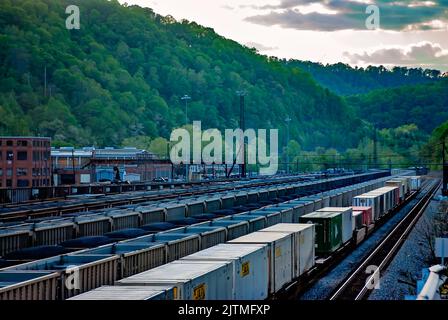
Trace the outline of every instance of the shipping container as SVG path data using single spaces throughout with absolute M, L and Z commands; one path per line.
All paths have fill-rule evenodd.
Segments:
M 316 236 L 315 240 L 316 248 L 316 253 L 321 254 L 326 254 L 334 252 L 342 246 L 342 214 L 337 212 L 315 212 L 301 217 L 300 220 L 301 223 L 307 223 L 315 225 Z
M 21 300 L 57 300 L 58 283 L 59 273 L 47 271 L 25 271 L 9 270 L 7 271 L 0 271 L 0 301 L 8 300 L 12 300 L 16 301 Z
M 231 261 L 233 268 L 233 281 L 232 300 L 262 300 L 267 298 L 269 293 L 269 253 L 268 246 L 263 244 L 221 244 L 182 258 L 182 260 L 217 261 Z
M 352 225 L 353 230 L 359 230 L 366 226 L 363 223 L 363 212 L 361 211 L 353 211 L 353 217 L 352 221 L 353 227 Z
M 179 300 L 232 300 L 233 276 L 233 266 L 231 261 L 191 261 L 179 260 L 116 282 L 120 286 L 143 286 L 147 287 L 170 286 L 174 288 L 174 299 Z
M 355 211 L 362 212 L 362 221 L 363 225 L 368 226 L 372 223 L 372 208 L 370 207 L 352 207 L 352 210 Z
M 315 226 L 312 224 L 279 224 L 262 230 L 262 232 L 282 232 L 291 233 L 293 237 L 294 248 L 293 252 L 294 270 L 294 277 L 299 277 L 311 269 L 315 263 Z
M 342 243 L 344 244 L 351 240 L 353 236 L 353 230 L 354 232 L 352 220 L 353 220 L 353 211 L 351 207 L 326 207 L 328 208 L 323 208 L 317 211 L 318 212 L 337 212 L 342 214 Z
M 290 233 L 270 232 L 255 232 L 228 242 L 232 244 L 267 244 L 269 247 L 270 266 L 269 270 L 270 274 L 270 278 L 269 283 L 270 293 L 278 292 L 282 287 L 288 283 L 290 283 L 293 278 L 294 265 L 293 258 L 293 238 Z
M 369 195 L 369 193 L 368 193 L 358 196 L 353 199 L 353 206 L 356 207 L 371 207 L 372 209 L 372 219 L 371 217 L 372 222 L 374 222 L 378 220 L 383 214 L 384 213 L 380 210 L 383 210 L 384 206 L 383 202 L 381 201 L 381 197 L 377 195 Z
M 174 300 L 174 288 L 169 286 L 152 287 L 124 286 L 104 286 L 79 295 L 67 300 L 82 300 L 87 301 L 91 300 L 95 301 L 111 301 L 109 300 L 117 301 L 121 300 L 132 301 L 162 300 Z
M 405 198 L 406 192 L 405 188 L 405 184 L 403 180 L 399 179 L 394 179 L 386 182 L 386 186 L 396 187 L 399 188 L 399 193 L 400 201 L 403 201 Z
M 411 191 L 418 191 L 420 190 L 422 185 L 422 181 L 421 177 L 417 176 L 413 176 L 409 178 L 410 183 L 410 187 Z

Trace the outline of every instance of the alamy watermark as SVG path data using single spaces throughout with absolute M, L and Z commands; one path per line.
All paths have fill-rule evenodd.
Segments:
M 267 141 L 267 129 L 248 129 L 244 131 L 241 129 L 225 129 L 224 139 L 222 133 L 217 129 L 209 129 L 202 132 L 201 125 L 201 121 L 194 121 L 193 124 L 192 136 L 186 129 L 174 129 L 169 140 L 176 143 L 170 150 L 170 157 L 173 164 L 204 164 L 209 165 L 218 164 L 224 164 L 228 165 L 239 164 L 260 165 L 259 173 L 262 175 L 273 175 L 277 173 L 278 169 L 278 129 L 273 129 L 269 130 L 269 152 Z
M 375 30 L 380 28 L 380 10 L 378 6 L 376 5 L 368 5 L 366 9 L 365 14 L 370 14 L 367 18 L 365 22 L 365 25 L 368 30 Z
M 369 265 L 366 269 L 365 273 L 371 275 L 367 277 L 366 284 L 366 288 L 370 290 L 379 289 L 380 289 L 380 271 L 379 267 L 374 265 Z
M 75 266 L 69 266 L 65 271 L 65 285 L 66 289 L 71 290 L 77 290 L 81 289 L 80 284 L 80 274 L 79 267 Z
M 70 15 L 66 18 L 65 24 L 66 22 L 66 28 L 69 30 L 75 29 L 78 30 L 80 29 L 80 10 L 78 6 L 74 5 L 70 5 L 66 7 L 65 13 Z

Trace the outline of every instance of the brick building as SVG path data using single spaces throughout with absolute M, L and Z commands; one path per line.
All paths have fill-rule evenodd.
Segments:
M 51 139 L 43 137 L 0 137 L 0 188 L 11 188 L 49 186 L 51 185 Z

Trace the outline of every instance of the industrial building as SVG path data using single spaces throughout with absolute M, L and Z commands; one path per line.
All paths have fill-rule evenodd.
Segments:
M 13 188 L 36 187 L 49 186 L 51 183 L 51 159 L 50 155 L 51 145 L 51 139 L 44 137 L 0 137 L 0 188 Z
M 51 155 L 53 162 L 53 182 L 55 186 L 71 184 L 85 184 L 99 182 L 104 182 L 117 180 L 135 182 L 151 181 L 161 177 L 169 179 L 172 177 L 172 166 L 169 160 L 160 159 L 154 154 L 145 150 L 134 148 L 121 148 L 123 149 L 109 148 L 99 149 L 91 147 L 77 149 L 70 147 L 64 147 L 57 149 L 51 149 Z M 116 178 L 118 173 L 119 179 Z

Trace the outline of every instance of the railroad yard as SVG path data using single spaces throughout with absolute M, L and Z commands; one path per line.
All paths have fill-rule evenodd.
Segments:
M 309 300 L 405 299 L 394 291 L 398 269 L 405 258 L 400 256 L 411 250 L 406 240 L 415 233 L 414 227 L 434 204 L 433 198 L 440 191 L 441 179 L 430 176 L 416 176 L 413 170 L 390 171 L 373 170 L 361 174 L 283 176 L 274 178 L 173 186 L 156 190 L 95 195 L 80 195 L 74 198 L 44 200 L 20 205 L 6 205 L 0 211 L 0 300 Z

